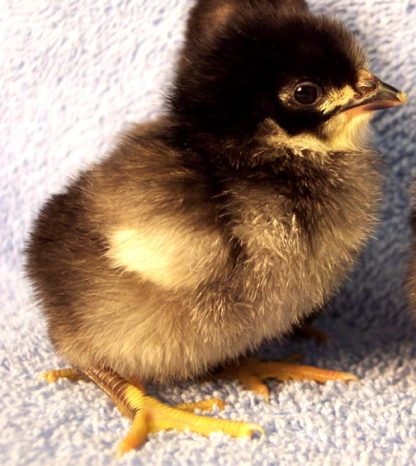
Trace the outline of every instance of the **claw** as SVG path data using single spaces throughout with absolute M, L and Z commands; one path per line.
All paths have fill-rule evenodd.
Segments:
M 142 410 L 137 412 L 134 418 L 130 429 L 128 433 L 125 437 L 119 444 L 117 448 L 117 457 L 119 458 L 131 450 L 138 448 L 144 444 L 147 438 L 149 431 L 145 416 L 145 414 Z

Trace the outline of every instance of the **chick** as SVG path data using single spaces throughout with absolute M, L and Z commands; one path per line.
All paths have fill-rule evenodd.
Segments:
M 59 354 L 68 360 L 74 369 L 46 373 L 48 380 L 86 376 L 97 383 L 133 421 L 132 429 L 119 447 L 122 453 L 143 443 L 148 433 L 167 428 L 188 429 L 205 434 L 219 429 L 237 437 L 263 431 L 258 425 L 202 417 L 185 411 L 210 407 L 215 401 L 171 408 L 146 395 L 142 384 L 150 382 L 170 383 L 202 377 L 215 368 L 229 365 L 220 376 L 236 377 L 249 387 L 267 396 L 263 378 L 329 380 L 352 380 L 352 375 L 284 362 L 271 363 L 249 360 L 240 366 L 232 364 L 268 339 L 282 336 L 324 304 L 342 282 L 374 226 L 380 194 L 380 178 L 376 155 L 366 147 L 366 129 L 373 110 L 401 105 L 406 96 L 369 73 L 365 57 L 352 35 L 337 21 L 311 15 L 304 1 L 242 0 L 200 0 L 192 9 L 175 79 L 168 94 L 163 115 L 157 121 L 133 127 L 119 139 L 117 148 L 103 161 L 83 172 L 62 194 L 56 195 L 45 205 L 33 229 L 27 248 L 27 270 L 47 318 L 50 338 Z

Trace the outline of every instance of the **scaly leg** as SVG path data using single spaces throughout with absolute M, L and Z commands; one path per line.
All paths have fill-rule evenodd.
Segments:
M 67 369 L 63 370 L 46 372 L 44 378 L 51 382 L 63 377 L 72 380 L 86 376 L 97 384 L 114 402 L 123 415 L 127 415 L 134 420 L 128 433 L 118 447 L 118 454 L 121 455 L 142 445 L 145 441 L 148 434 L 162 430 L 174 429 L 182 431 L 189 430 L 207 435 L 217 431 L 221 431 L 235 437 L 251 436 L 257 433 L 264 434 L 263 430 L 258 424 L 226 420 L 197 415 L 192 412 L 198 409 L 206 411 L 211 410 L 216 405 L 221 409 L 225 406 L 223 401 L 216 399 L 210 399 L 195 403 L 181 404 L 174 407 L 163 403 L 152 397 L 146 395 L 143 387 L 134 385 L 111 370 L 103 369 L 90 369 L 80 372 L 74 369 Z
M 267 399 L 269 398 L 269 388 L 262 382 L 266 379 L 273 378 L 281 381 L 294 380 L 305 380 L 316 381 L 322 383 L 329 381 L 354 381 L 359 380 L 353 374 L 323 369 L 311 366 L 296 364 L 290 361 L 295 358 L 289 358 L 289 360 L 277 362 L 266 362 L 251 358 L 241 365 L 231 366 L 227 367 L 217 375 L 218 378 L 231 379 L 236 379 L 247 388 L 263 396 Z
M 49 383 L 54 383 L 58 380 L 62 378 L 74 381 L 84 380 L 88 380 L 81 372 L 76 369 L 72 368 L 66 368 L 64 369 L 60 369 L 56 370 L 46 371 L 41 374 L 41 378 L 45 380 Z

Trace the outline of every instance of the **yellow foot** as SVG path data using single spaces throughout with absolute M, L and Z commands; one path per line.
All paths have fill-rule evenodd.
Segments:
M 49 383 L 54 383 L 58 380 L 62 378 L 67 379 L 72 381 L 87 380 L 83 374 L 77 370 L 72 368 L 62 369 L 56 370 L 46 371 L 41 374 L 41 378 L 45 380 Z
M 263 429 L 256 424 L 239 422 L 201 416 L 188 412 L 189 410 L 208 406 L 197 406 L 198 404 L 192 404 L 188 407 L 181 405 L 181 408 L 168 406 L 153 398 L 145 395 L 133 386 L 129 386 L 126 398 L 137 410 L 130 431 L 120 444 L 118 450 L 118 454 L 121 455 L 129 451 L 142 445 L 146 439 L 148 433 L 171 429 L 182 431 L 188 430 L 206 435 L 219 431 L 226 433 L 234 437 L 252 436 L 256 432 L 263 434 Z
M 191 403 L 187 403 L 175 405 L 175 408 L 178 409 L 189 412 L 193 412 L 197 410 L 204 411 L 213 411 L 216 407 L 220 410 L 225 409 L 225 401 L 215 398 L 211 398 L 203 401 Z
M 172 429 L 183 431 L 187 430 L 206 435 L 219 431 L 235 437 L 253 436 L 255 433 L 264 434 L 263 429 L 256 424 L 215 418 L 194 414 L 193 411 L 198 410 L 206 411 L 211 410 L 216 406 L 221 410 L 224 406 L 224 402 L 215 398 L 195 403 L 183 404 L 172 406 L 163 403 L 156 399 L 145 394 L 143 387 L 134 385 L 111 370 L 91 368 L 83 371 L 87 377 L 96 383 L 111 398 L 122 413 L 132 418 L 133 422 L 129 431 L 118 447 L 119 456 L 133 449 L 140 447 L 146 440 L 149 433 Z
M 145 395 L 143 391 L 128 383 L 124 395 L 124 399 L 130 409 L 135 411 L 132 425 L 129 432 L 119 445 L 118 450 L 119 456 L 142 445 L 145 441 L 149 433 L 172 429 L 183 431 L 188 430 L 206 435 L 219 431 L 223 432 L 234 437 L 252 436 L 256 433 L 263 434 L 263 429 L 256 424 L 240 422 L 202 416 L 189 412 L 198 409 L 204 410 L 211 409 L 217 404 L 221 408 L 223 403 L 215 399 L 207 400 L 197 403 L 183 404 L 173 407 L 165 404 L 152 397 Z
M 264 362 L 250 357 L 244 364 L 227 368 L 218 374 L 218 378 L 236 379 L 247 388 L 263 396 L 267 399 L 269 398 L 269 388 L 262 382 L 266 379 L 273 378 L 281 381 L 294 380 L 303 380 L 316 381 L 322 383 L 329 381 L 355 381 L 359 379 L 353 374 L 323 369 L 312 366 L 302 365 L 291 362 L 294 358 L 288 358 L 288 360 L 279 362 Z M 298 354 L 295 359 L 298 359 Z

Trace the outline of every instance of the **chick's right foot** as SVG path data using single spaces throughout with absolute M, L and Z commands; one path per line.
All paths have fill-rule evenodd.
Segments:
M 188 430 L 205 435 L 220 431 L 234 437 L 252 436 L 256 432 L 263 433 L 263 429 L 256 424 L 233 421 L 197 415 L 190 411 L 194 409 L 204 409 L 206 402 L 202 402 L 200 407 L 198 403 L 192 403 L 189 408 L 185 406 L 175 407 L 162 403 L 153 397 L 147 396 L 133 386 L 129 386 L 126 400 L 137 408 L 133 418 L 133 422 L 130 430 L 126 436 L 119 445 L 117 454 L 122 455 L 131 450 L 141 446 L 145 441 L 149 433 L 172 429 L 183 431 Z
M 193 414 L 194 410 L 211 410 L 216 404 L 220 409 L 224 407 L 223 401 L 215 399 L 205 400 L 197 403 L 181 404 L 174 407 L 161 402 L 153 397 L 146 395 L 142 387 L 133 385 L 112 371 L 90 369 L 84 373 L 109 395 L 122 413 L 132 418 L 133 422 L 129 432 L 121 442 L 118 448 L 118 454 L 122 455 L 130 450 L 140 447 L 146 440 L 149 433 L 172 429 L 183 431 L 188 430 L 205 435 L 209 435 L 214 432 L 223 432 L 233 437 L 252 437 L 255 433 L 264 434 L 263 428 L 256 424 L 222 419 Z

